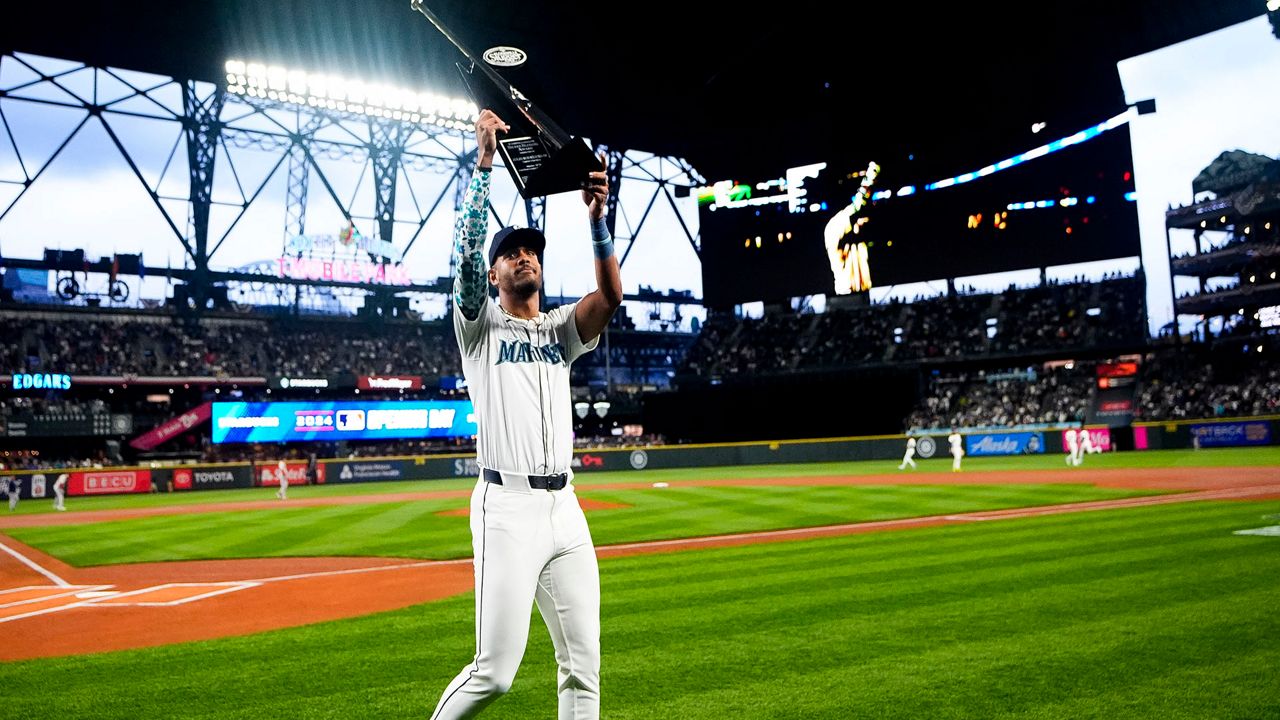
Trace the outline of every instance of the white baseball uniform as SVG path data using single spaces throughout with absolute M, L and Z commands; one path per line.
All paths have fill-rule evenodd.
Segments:
M 952 472 L 959 472 L 961 469 L 961 460 L 964 455 L 962 436 L 958 432 L 953 432 L 948 437 L 948 441 L 950 445 L 950 452 L 953 457 L 953 463 Z
M 19 503 L 21 488 L 21 479 L 17 476 L 12 476 L 6 484 L 10 512 L 15 511 Z
M 277 494 L 277 499 L 287 499 L 287 491 L 289 483 L 287 475 L 287 465 L 283 459 L 277 463 L 277 476 L 279 483 Z
M 1077 436 L 1077 430 L 1070 428 L 1065 431 L 1065 438 L 1067 446 L 1067 455 L 1065 460 L 1066 464 L 1072 466 L 1079 465 L 1079 442 Z
M 1086 429 L 1081 429 L 1079 436 L 1081 447 L 1081 455 L 1086 454 L 1100 453 L 1102 451 L 1100 446 L 1094 444 L 1091 433 Z
M 912 468 L 916 468 L 916 464 L 913 459 L 916 449 L 917 442 L 916 438 L 913 437 L 908 439 L 905 453 L 902 462 L 898 467 L 898 469 L 903 470 L 909 464 Z
M 582 343 L 575 320 L 576 303 L 525 320 L 511 315 L 488 299 L 482 245 L 486 234 L 489 173 L 481 170 L 473 177 L 454 240 L 459 269 L 455 282 L 453 318 L 463 369 L 478 423 L 477 460 L 483 471 L 472 494 L 470 521 L 474 549 L 476 626 L 476 656 L 447 686 L 431 718 L 442 720 L 471 717 L 511 687 L 528 641 L 531 603 L 536 602 L 552 638 L 558 669 L 559 719 L 594 719 L 599 717 L 599 575 L 594 546 L 572 485 L 572 411 L 570 389 L 570 363 L 597 345 L 598 338 Z M 535 488 L 547 484 L 564 486 L 557 490 Z
M 60 511 L 65 511 L 65 488 L 69 478 L 68 474 L 64 473 L 58 476 L 53 485 L 55 496 L 54 509 Z

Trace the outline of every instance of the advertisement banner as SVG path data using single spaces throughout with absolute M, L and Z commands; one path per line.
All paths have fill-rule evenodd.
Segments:
M 202 490 L 253 487 L 251 470 L 245 466 L 226 466 L 224 467 L 181 467 L 173 469 L 173 489 L 178 490 Z
M 215 443 L 334 441 L 373 439 L 472 437 L 477 431 L 473 406 L 469 399 L 456 401 L 300 402 L 256 403 L 230 402 L 213 403 L 211 440 Z
M 398 480 L 406 478 L 406 462 L 397 460 L 375 461 L 363 461 L 350 460 L 324 464 L 332 466 L 327 472 L 329 476 L 328 483 L 350 483 L 376 481 Z
M 1190 430 L 1193 440 L 1198 440 L 1200 447 L 1218 447 L 1264 445 L 1270 444 L 1271 440 L 1270 423 L 1263 421 L 1238 422 L 1191 424 Z
M 69 495 L 100 495 L 150 492 L 151 488 L 151 474 L 149 470 L 122 470 L 114 471 L 72 472 L 68 480 L 67 489 Z
M 212 403 L 205 403 L 197 407 L 187 411 L 130 441 L 130 446 L 139 450 L 151 450 L 169 440 L 188 431 L 209 419 L 211 414 Z
M 1043 433 L 1035 432 L 1013 432 L 978 435 L 969 435 L 965 437 L 967 454 L 973 456 L 984 456 L 1030 454 L 1044 453 L 1044 440 Z
M 308 474 L 307 469 L 308 465 L 306 461 L 286 462 L 286 475 L 289 485 L 301 485 L 308 484 Z M 257 484 L 264 487 L 275 487 L 280 485 L 276 463 L 257 464 Z M 316 484 L 326 484 L 326 463 L 316 463 Z

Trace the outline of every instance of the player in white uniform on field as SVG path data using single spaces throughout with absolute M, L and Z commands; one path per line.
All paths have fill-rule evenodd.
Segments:
M 952 472 L 961 472 L 961 460 L 965 453 L 963 447 L 962 437 L 954 428 L 948 437 L 948 441 L 950 445 L 950 452 L 953 457 L 953 463 Z
M 1100 446 L 1094 444 L 1091 433 L 1086 429 L 1082 428 L 1079 433 L 1080 447 L 1080 455 L 1088 454 L 1101 453 L 1102 451 Z
M 1079 457 L 1080 448 L 1076 430 L 1073 428 L 1068 428 L 1065 432 L 1065 440 L 1067 448 L 1067 454 L 1065 460 L 1066 464 L 1070 466 L 1076 466 L 1080 464 Z
M 904 456 L 902 462 L 898 467 L 899 470 L 903 470 L 909 464 L 913 469 L 917 467 L 913 458 L 915 454 L 917 442 L 916 438 L 912 437 L 908 439 Z
M 63 473 L 58 476 L 53 485 L 54 495 L 55 493 L 54 509 L 57 511 L 65 511 L 65 490 L 69 477 L 67 473 Z
M 278 499 L 284 500 L 287 499 L 287 491 L 289 483 L 287 475 L 287 465 L 284 459 L 278 461 L 276 473 L 279 485 L 276 495 Z
M 608 186 L 605 172 L 593 172 L 582 193 L 591 219 L 597 289 L 576 302 L 545 313 L 539 311 L 545 238 L 536 229 L 506 228 L 495 234 L 488 251 L 489 268 L 486 276 L 484 244 L 488 220 L 487 202 L 497 130 L 510 130 L 493 112 L 484 109 L 476 123 L 478 165 L 460 212 L 455 237 L 454 328 L 478 425 L 477 460 L 482 472 L 472 496 L 470 521 L 475 553 L 476 657 L 446 687 L 431 719 L 470 718 L 511 687 L 528 641 L 531 603 L 536 602 L 553 640 L 558 667 L 559 720 L 599 718 L 599 576 L 593 542 L 571 483 L 573 417 L 570 390 L 570 364 L 593 348 L 622 299 L 619 266 L 605 221 Z M 498 287 L 498 305 L 488 301 L 487 284 Z

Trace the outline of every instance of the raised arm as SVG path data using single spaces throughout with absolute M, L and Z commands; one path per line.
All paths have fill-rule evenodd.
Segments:
M 467 320 L 476 320 L 487 298 L 487 271 L 483 247 L 488 225 L 487 205 L 493 159 L 496 151 L 496 129 L 510 130 L 497 115 L 487 109 L 482 111 L 476 123 L 478 153 L 477 166 L 455 224 L 454 250 L 457 272 L 454 285 L 454 301 L 458 309 Z
M 579 301 L 575 310 L 575 320 L 579 336 L 583 343 L 588 343 L 601 334 L 623 299 L 619 264 L 614 252 L 613 243 L 605 221 L 606 206 L 609 193 L 607 174 L 602 170 L 590 174 L 587 185 L 582 192 L 584 202 L 588 207 L 594 252 L 594 266 L 597 288 Z M 602 167 L 607 167 L 605 158 L 601 156 Z

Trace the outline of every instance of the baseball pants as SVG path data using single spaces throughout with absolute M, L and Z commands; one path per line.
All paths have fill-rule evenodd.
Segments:
M 552 638 L 558 669 L 558 720 L 594 720 L 599 717 L 600 608 L 598 564 L 587 524 L 571 485 L 558 492 L 523 488 L 505 478 L 502 485 L 480 480 L 472 494 L 470 519 L 473 541 L 476 594 L 476 655 L 446 688 L 431 720 L 449 720 L 472 717 L 511 687 L 526 648 L 529 632 L 531 603 L 535 601 Z

